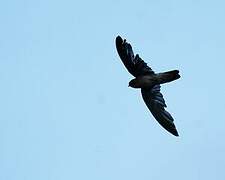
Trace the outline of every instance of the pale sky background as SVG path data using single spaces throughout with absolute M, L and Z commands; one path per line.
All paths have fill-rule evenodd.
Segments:
M 151 179 L 158 180 L 225 180 L 225 80 L 225 1 L 214 0 L 210 1 L 204 0 L 147 0 L 131 1 L 113 0 L 109 1 L 43 0 L 9 0 L 0 2 L 0 120 L 0 180 L 147 180 Z M 117 54 L 114 41 L 117 35 L 124 37 L 133 45 L 134 52 L 140 55 L 156 72 L 179 69 L 182 78 L 169 84 L 161 86 L 168 107 L 167 110 L 173 115 L 180 137 L 176 138 L 168 133 L 155 121 L 143 102 L 139 90 L 128 88 L 128 83 L 132 77 L 125 69 Z

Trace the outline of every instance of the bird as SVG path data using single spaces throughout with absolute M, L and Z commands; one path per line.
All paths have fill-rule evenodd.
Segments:
M 160 93 L 161 84 L 167 83 L 175 80 L 180 79 L 179 70 L 174 70 L 160 73 L 156 73 L 149 67 L 145 61 L 140 58 L 138 54 L 134 55 L 131 45 L 124 39 L 119 36 L 117 36 L 115 41 L 116 47 L 118 54 L 124 65 L 130 74 L 132 74 L 135 78 L 130 81 L 128 86 L 134 88 L 142 89 L 141 90 L 142 97 L 147 107 L 150 111 L 155 119 L 157 120 L 159 124 L 169 132 L 175 136 L 179 136 L 178 132 L 174 123 L 174 119 L 169 112 L 164 109 L 167 107 L 164 98 L 161 92 Z

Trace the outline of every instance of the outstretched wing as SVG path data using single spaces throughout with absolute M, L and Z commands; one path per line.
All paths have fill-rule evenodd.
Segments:
M 174 121 L 172 115 L 171 117 L 170 113 L 165 110 L 166 105 L 163 96 L 160 92 L 160 85 L 155 85 L 153 88 L 149 89 L 141 89 L 142 96 L 146 105 L 151 112 L 152 114 L 159 123 L 161 125 L 168 131 L 174 135 L 177 136 L 179 136 L 174 123 L 172 122 Z
M 119 36 L 117 36 L 116 41 L 116 45 L 117 51 L 123 63 L 127 69 L 132 75 L 136 77 L 149 74 L 154 74 L 154 71 L 140 58 L 138 54 L 135 57 L 132 48 L 132 47 L 129 43 L 128 44 L 124 38 L 124 40 Z

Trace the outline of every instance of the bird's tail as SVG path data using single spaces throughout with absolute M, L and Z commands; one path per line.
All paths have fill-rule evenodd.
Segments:
M 179 71 L 177 70 L 173 70 L 171 71 L 165 72 L 157 74 L 157 78 L 159 82 L 159 84 L 167 83 L 175 80 L 180 78 Z

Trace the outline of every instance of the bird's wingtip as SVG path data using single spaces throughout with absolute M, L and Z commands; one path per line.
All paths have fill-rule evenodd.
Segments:
M 172 132 L 171 132 L 174 136 L 179 137 L 179 135 L 176 129 Z
M 116 38 L 116 44 L 122 44 L 123 43 L 123 39 L 118 35 Z

